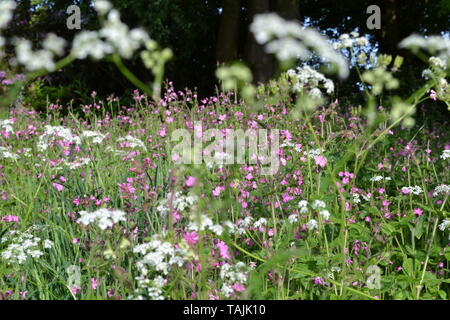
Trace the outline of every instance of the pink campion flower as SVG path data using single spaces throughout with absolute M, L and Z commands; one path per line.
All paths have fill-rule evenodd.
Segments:
M 166 133 L 166 128 L 164 127 L 159 130 L 159 134 L 161 137 L 165 137 L 167 132 Z
M 73 244 L 77 244 L 79 242 L 78 238 L 73 238 L 72 241 Z
M 187 187 L 193 187 L 196 181 L 196 178 L 192 176 L 188 176 L 185 183 Z
M 175 209 L 173 213 L 173 219 L 174 223 L 176 223 L 181 219 L 181 215 L 178 213 L 176 209 Z
M 235 283 L 232 287 L 234 290 L 234 291 L 238 292 L 242 292 L 245 291 L 245 286 L 239 283 Z
M 184 240 L 190 245 L 194 245 L 198 243 L 199 238 L 197 232 L 193 231 L 191 232 L 186 232 L 183 236 Z
M 225 187 L 221 186 L 217 186 L 212 192 L 212 194 L 216 197 L 220 196 L 221 192 L 225 190 Z
M 327 163 L 327 159 L 323 156 L 321 155 L 319 155 L 314 157 L 316 165 L 318 165 L 323 168 L 324 167 L 325 167 Z
M 119 188 L 121 193 L 123 193 L 127 192 L 131 194 L 134 194 L 135 190 L 131 183 L 123 183 L 121 184 L 117 184 Z
M 91 286 L 93 290 L 96 290 L 98 285 L 97 280 L 95 278 L 91 278 Z
M 430 95 L 429 95 L 432 100 L 436 101 L 437 99 L 437 93 L 433 90 L 431 90 L 430 93 Z
M 58 183 L 53 183 L 53 187 L 59 192 L 62 192 L 60 191 L 64 190 L 64 186 Z
M 78 294 L 78 293 L 80 290 L 81 289 L 76 286 L 75 286 L 70 289 L 73 295 L 74 293 L 74 295 Z
M 404 195 L 407 195 L 411 192 L 406 188 L 402 188 L 401 191 Z
M 219 241 L 217 245 L 217 246 L 219 249 L 219 253 L 221 258 L 227 259 L 231 259 L 228 246 L 222 241 Z
M 20 293 L 22 299 L 25 300 L 28 293 L 28 291 L 22 291 L 24 292 L 20 291 L 19 293 Z
M 10 222 L 19 223 L 20 219 L 18 216 L 8 215 L 3 217 L 2 216 L 1 221 L 7 222 Z
M 419 208 L 414 208 L 414 215 L 419 216 L 421 216 L 423 214 L 423 210 Z
M 79 206 L 81 202 L 80 203 L 80 198 L 74 198 L 76 199 L 72 199 L 74 200 L 72 201 L 74 205 Z
M 323 285 L 324 283 L 323 279 L 319 277 L 314 277 L 313 280 L 314 284 L 319 285 Z

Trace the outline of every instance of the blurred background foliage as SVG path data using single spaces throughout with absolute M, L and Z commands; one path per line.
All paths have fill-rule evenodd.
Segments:
M 421 73 L 426 64 L 406 51 L 400 51 L 397 47 L 398 42 L 412 33 L 430 34 L 448 34 L 450 25 L 450 0 L 284 0 L 112 0 L 113 5 L 120 10 L 122 20 L 131 27 L 144 27 L 162 47 L 171 47 L 175 56 L 167 65 L 166 78 L 173 82 L 176 89 L 193 88 L 202 96 L 214 94 L 217 83 L 215 73 L 218 63 L 241 59 L 251 67 L 256 82 L 266 82 L 276 74 L 276 60 L 263 52 L 263 48 L 256 43 L 247 29 L 255 14 L 274 11 L 285 18 L 298 20 L 306 25 L 316 27 L 331 37 L 337 37 L 341 34 L 355 31 L 368 36 L 373 44 L 373 49 L 378 52 L 405 56 L 405 61 L 401 71 L 396 74 L 401 84 L 397 94 L 406 95 L 422 82 Z M 65 103 L 72 100 L 76 103 L 87 103 L 91 91 L 95 90 L 100 95 L 112 94 L 130 96 L 134 88 L 112 65 L 104 62 L 79 61 L 74 64 L 41 80 L 35 93 Z M 51 32 L 70 40 L 78 30 L 67 30 L 66 23 L 68 5 L 75 4 L 81 8 L 82 30 L 98 28 L 97 17 L 90 0 L 71 1 L 51 0 L 19 0 L 14 19 L 5 35 L 24 37 L 34 41 L 37 47 L 46 33 Z M 355 87 L 356 74 L 352 71 L 351 78 L 338 84 L 338 97 L 348 97 L 356 104 L 361 98 L 359 87 Z M 366 21 L 369 16 L 366 12 L 367 7 L 373 4 L 379 5 L 382 13 L 381 30 L 367 30 Z M 126 64 L 141 79 L 150 81 L 150 76 L 137 56 Z M 436 112 L 447 112 L 444 105 Z

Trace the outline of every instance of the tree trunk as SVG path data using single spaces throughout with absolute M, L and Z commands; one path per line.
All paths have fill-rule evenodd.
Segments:
M 272 76 L 275 70 L 275 59 L 264 51 L 264 47 L 257 43 L 252 33 L 249 30 L 247 38 L 245 52 L 245 59 L 252 70 L 253 76 L 255 82 L 267 82 Z M 249 0 L 248 3 L 249 20 L 251 22 L 256 14 L 266 13 L 270 11 L 270 5 L 269 0 Z
M 395 54 L 397 50 L 398 36 L 398 26 L 397 5 L 394 0 L 384 0 L 382 8 L 382 16 L 383 16 L 381 28 L 381 33 L 380 52 L 388 54 Z
M 274 8 L 277 13 L 282 17 L 287 20 L 299 20 L 300 18 L 300 0 L 274 0 Z
M 225 62 L 237 59 L 238 55 L 238 49 L 239 33 L 238 33 L 240 22 L 241 0 L 224 0 L 223 7 L 223 11 L 220 18 L 220 22 L 218 38 L 216 56 L 218 62 Z

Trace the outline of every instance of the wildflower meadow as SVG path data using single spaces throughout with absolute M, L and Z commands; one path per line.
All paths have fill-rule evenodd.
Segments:
M 403 83 L 398 75 L 408 62 L 403 56 L 386 54 L 374 48 L 369 36 L 357 31 L 331 36 L 273 12 L 259 13 L 249 22 L 248 30 L 260 48 L 277 63 L 277 70 L 268 81 L 256 81 L 254 71 L 243 61 L 227 62 L 216 67 L 217 88 L 206 96 L 191 88 L 177 88 L 177 79 L 167 79 L 166 70 L 178 52 L 160 45 L 151 37 L 152 30 L 127 25 L 113 1 L 94 0 L 91 7 L 98 19 L 98 28 L 74 30 L 71 41 L 49 32 L 37 46 L 28 38 L 9 34 L 8 30 L 20 1 L 0 0 L 0 265 L 0 300 L 231 300 L 248 299 L 281 300 L 449 300 L 450 290 L 450 142 L 449 131 L 450 89 L 448 83 L 450 64 L 450 34 L 424 36 L 415 33 L 401 40 L 397 46 L 424 64 L 422 70 L 413 76 L 420 82 L 406 94 L 395 93 Z M 83 102 L 53 100 L 46 79 L 85 62 L 113 66 L 132 91 L 126 95 L 98 93 L 94 87 L 83 93 Z M 441 110 L 441 116 L 429 122 L 423 117 L 430 105 Z M 351 81 L 353 93 L 343 94 L 340 86 Z M 138 72 L 126 64 L 131 58 L 141 62 Z M 151 74 L 151 81 L 141 80 L 140 73 Z M 108 82 L 108 72 L 104 72 L 101 81 Z

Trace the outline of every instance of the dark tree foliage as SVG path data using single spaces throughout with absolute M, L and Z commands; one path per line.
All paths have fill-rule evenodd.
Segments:
M 437 34 L 449 30 L 450 0 L 294 0 L 111 0 L 115 7 L 120 10 L 122 20 L 132 27 L 144 27 L 162 47 L 171 47 L 175 57 L 167 64 L 166 77 L 174 82 L 176 88 L 196 88 L 201 95 L 213 94 L 216 83 L 214 73 L 218 63 L 234 60 L 244 60 L 252 69 L 256 81 L 267 81 L 276 71 L 276 60 L 265 54 L 262 47 L 257 44 L 247 29 L 255 14 L 273 11 L 288 19 L 305 21 L 332 36 L 357 30 L 362 34 L 369 34 L 381 52 L 404 56 L 407 60 L 401 73 L 397 74 L 403 84 L 398 93 L 407 94 L 420 80 L 420 72 L 424 66 L 423 62 L 396 47 L 399 41 L 412 33 Z M 89 0 L 68 1 L 56 0 L 20 0 L 9 35 L 19 35 L 31 39 L 38 45 L 45 33 L 54 32 L 70 40 L 76 31 L 66 29 L 67 7 L 72 4 L 80 5 L 82 13 L 82 30 L 98 28 L 96 15 Z M 88 90 L 95 90 L 101 94 L 128 94 L 133 88 L 111 64 L 82 61 L 47 78 L 52 86 L 69 88 L 64 94 L 65 100 L 87 96 Z M 382 13 L 382 30 L 367 30 L 366 25 L 367 15 L 366 8 L 373 4 L 380 5 Z M 148 82 L 152 77 L 137 57 L 125 63 L 140 77 Z M 338 87 L 341 96 L 349 96 L 359 91 L 355 87 L 345 86 L 355 81 L 347 81 Z

